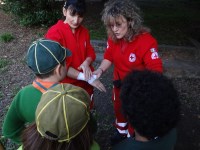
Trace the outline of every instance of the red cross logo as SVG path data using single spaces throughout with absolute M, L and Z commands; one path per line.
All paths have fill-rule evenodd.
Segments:
M 129 61 L 131 62 L 135 62 L 136 58 L 136 55 L 133 53 L 131 53 L 129 57 Z

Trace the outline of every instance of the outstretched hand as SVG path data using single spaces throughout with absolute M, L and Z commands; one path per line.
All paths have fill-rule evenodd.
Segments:
M 84 62 L 78 67 L 78 70 L 82 70 L 84 74 L 86 80 L 89 80 L 91 78 L 92 74 L 92 72 L 88 64 Z
M 101 91 L 102 92 L 106 92 L 106 88 L 104 86 L 100 81 L 101 80 L 97 79 L 95 80 L 91 83 L 90 84 L 94 87 L 95 87 Z

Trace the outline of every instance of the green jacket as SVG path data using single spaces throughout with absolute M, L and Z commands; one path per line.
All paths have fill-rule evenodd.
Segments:
M 41 97 L 42 93 L 32 85 L 28 85 L 19 91 L 17 95 L 14 98 L 10 106 L 5 118 L 3 125 L 3 134 L 6 138 L 10 138 L 12 140 L 17 143 L 21 143 L 20 136 L 25 127 L 26 123 L 32 123 L 35 119 L 35 113 L 36 109 Z

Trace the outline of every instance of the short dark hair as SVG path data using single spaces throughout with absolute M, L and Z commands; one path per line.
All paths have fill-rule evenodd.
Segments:
M 70 8 L 68 9 L 70 9 L 72 15 L 74 15 L 78 14 L 79 16 L 83 16 L 86 12 L 86 7 L 85 0 L 66 0 L 63 7 L 66 9 Z
M 131 125 L 140 135 L 145 137 L 149 139 L 153 139 L 155 137 L 161 137 L 167 134 L 172 128 L 176 127 L 180 117 L 180 103 L 177 91 L 174 86 L 172 80 L 160 73 L 145 70 L 143 71 L 134 71 L 130 72 L 123 81 L 121 89 L 120 97 L 122 101 L 122 105 L 123 111 L 128 120 Z
M 35 74 L 38 78 L 43 79 L 45 79 L 53 75 L 54 73 L 55 68 L 54 70 L 53 68 L 53 70 L 45 74 Z M 65 59 L 60 63 L 63 67 L 65 65 L 66 61 L 66 59 Z M 67 69 L 67 68 L 66 67 L 66 69 Z

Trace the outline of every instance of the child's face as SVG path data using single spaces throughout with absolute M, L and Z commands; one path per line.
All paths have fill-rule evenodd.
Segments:
M 79 26 L 82 22 L 83 21 L 83 17 L 78 15 L 79 14 L 72 14 L 72 12 L 68 9 L 63 9 L 63 13 L 66 18 L 64 22 L 70 24 L 68 25 L 72 28 L 70 29 L 76 29 L 78 26 L 79 28 Z

